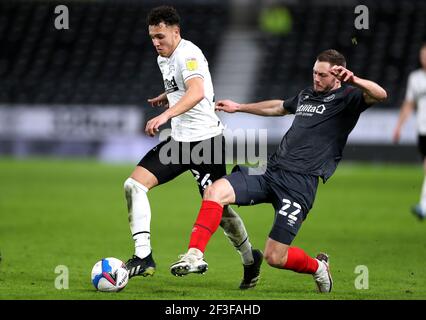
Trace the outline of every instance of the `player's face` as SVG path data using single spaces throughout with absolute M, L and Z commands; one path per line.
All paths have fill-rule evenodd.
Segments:
M 317 60 L 314 66 L 313 71 L 313 85 L 314 91 L 319 92 L 327 92 L 338 87 L 340 83 L 330 72 L 331 66 L 329 62 L 321 62 Z
M 177 46 L 179 42 L 180 38 L 180 28 L 177 26 L 169 26 L 162 22 L 157 25 L 149 25 L 149 34 L 152 40 L 152 42 L 158 54 L 163 57 L 169 57 Z
M 426 47 L 425 48 L 424 46 L 420 52 L 420 62 L 423 69 L 426 69 Z

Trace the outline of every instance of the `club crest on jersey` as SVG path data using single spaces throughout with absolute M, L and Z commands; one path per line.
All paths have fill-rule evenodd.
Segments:
M 333 100 L 334 100 L 335 96 L 335 94 L 333 94 L 323 99 L 323 102 L 329 102 Z
M 188 58 L 187 60 L 186 58 L 185 64 L 186 62 L 186 67 L 188 71 L 194 71 L 198 69 L 198 63 L 196 59 L 197 58 Z
M 174 65 L 165 63 L 160 63 L 160 68 L 162 72 L 165 76 L 169 76 L 176 71 Z

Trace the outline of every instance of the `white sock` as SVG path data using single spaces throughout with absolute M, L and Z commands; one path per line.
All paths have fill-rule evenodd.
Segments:
M 224 207 L 223 213 L 220 225 L 223 229 L 225 234 L 240 254 L 243 264 L 246 265 L 252 264 L 254 260 L 252 252 L 252 246 L 249 240 L 247 232 L 244 224 L 242 220 L 238 214 L 228 205 Z
M 420 205 L 423 215 L 425 215 L 426 213 L 426 175 L 424 178 L 421 192 Z
M 124 186 L 128 209 L 130 229 L 135 243 L 135 255 L 142 259 L 151 253 L 150 234 L 151 211 L 147 194 L 148 188 L 132 178 L 129 178 L 125 181 Z
M 135 242 L 135 255 L 139 257 L 139 258 L 143 258 L 147 256 L 151 253 L 150 237 L 150 233 L 138 233 L 140 234 L 135 234 L 134 233 L 133 238 Z

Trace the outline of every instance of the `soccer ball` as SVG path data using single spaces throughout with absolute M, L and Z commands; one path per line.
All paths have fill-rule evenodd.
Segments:
M 116 258 L 112 257 L 108 257 L 103 259 L 99 261 L 94 265 L 92 269 L 91 276 L 92 282 L 96 289 L 100 291 L 109 292 L 117 292 L 123 289 L 127 285 L 129 277 L 128 272 L 124 263 L 120 260 Z

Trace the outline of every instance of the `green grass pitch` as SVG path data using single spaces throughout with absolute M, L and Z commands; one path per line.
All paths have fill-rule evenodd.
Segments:
M 106 293 L 96 292 L 90 281 L 90 271 L 95 262 L 103 257 L 112 256 L 125 260 L 133 254 L 133 243 L 130 234 L 122 184 L 132 170 L 132 166 L 101 164 L 95 161 L 75 160 L 25 160 L 1 159 L 0 164 L 0 250 L 2 257 L 0 264 L 0 299 L 212 299 L 248 299 L 252 300 L 301 299 L 426 299 L 426 221 L 420 223 L 409 211 L 410 206 L 417 202 L 423 177 L 421 166 L 400 166 L 342 163 L 328 183 L 320 185 L 314 206 L 293 244 L 304 249 L 312 256 L 321 251 L 329 252 L 334 283 L 333 293 L 326 295 L 318 294 L 311 276 L 275 269 L 263 263 L 260 282 L 254 290 L 240 291 L 238 287 L 242 274 L 242 268 L 239 256 L 219 229 L 207 247 L 206 256 L 210 270 L 205 274 L 176 278 L 169 273 L 169 265 L 186 250 L 192 225 L 198 212 L 200 200 L 192 175 L 187 173 L 167 184 L 149 192 L 152 212 L 152 243 L 154 256 L 158 266 L 156 274 L 150 278 L 137 277 L 132 279 L 124 290 L 118 293 Z M 254 245 L 263 249 L 273 218 L 273 210 L 269 204 L 236 208 L 243 218 Z M 68 289 L 57 289 L 54 282 L 63 273 L 55 273 L 55 267 L 66 266 L 69 272 Z M 365 266 L 368 271 L 368 289 L 357 289 L 356 283 L 367 285 L 366 273 L 356 273 L 357 266 Z

